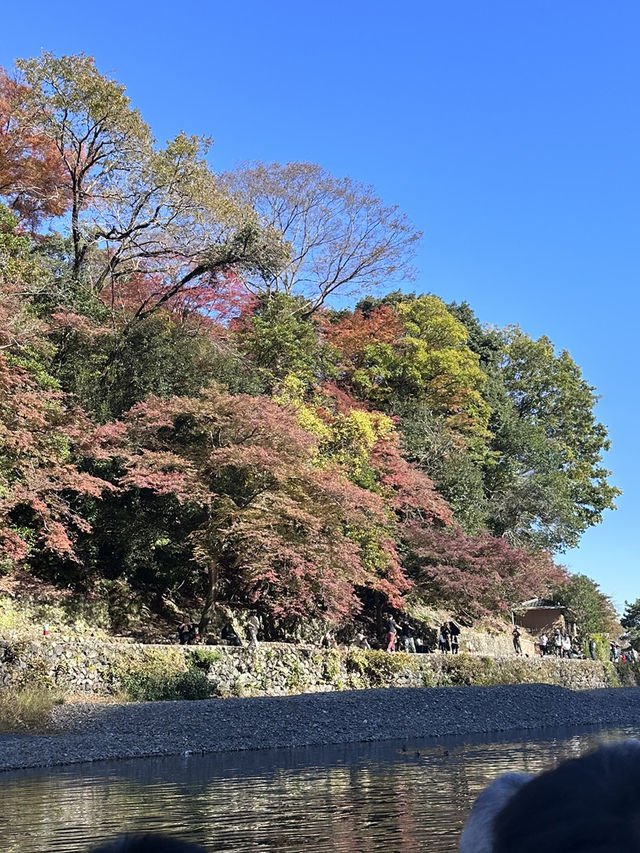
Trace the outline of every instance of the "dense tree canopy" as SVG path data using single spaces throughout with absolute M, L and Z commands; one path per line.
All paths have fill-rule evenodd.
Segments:
M 295 413 L 269 399 L 223 393 L 212 386 L 198 398 L 174 398 L 164 401 L 151 397 L 132 408 L 121 423 L 99 429 L 101 444 L 123 462 L 119 486 L 149 491 L 161 497 L 173 496 L 178 506 L 187 504 L 199 509 L 200 522 L 189 534 L 186 552 L 207 573 L 205 623 L 222 589 L 226 598 L 237 597 L 254 602 L 269 619 L 323 613 L 336 623 L 360 609 L 355 588 L 367 587 L 381 591 L 396 605 L 409 585 L 399 564 L 393 538 L 392 520 L 380 495 L 354 485 L 333 466 L 314 464 L 316 442 L 312 434 L 296 425 Z
M 568 608 L 571 616 L 575 619 L 583 634 L 608 634 L 615 637 L 621 632 L 614 606 L 609 598 L 602 593 L 598 585 L 593 580 L 582 574 L 574 574 L 566 582 L 557 586 L 553 594 L 554 601 Z
M 447 305 L 435 295 L 395 291 L 344 307 L 348 293 L 405 280 L 417 234 L 399 211 L 362 185 L 311 164 L 254 164 L 219 178 L 208 165 L 208 141 L 182 134 L 160 147 L 119 83 L 102 75 L 90 57 L 43 55 L 0 75 L 0 198 L 0 313 L 0 572 L 23 567 L 56 583 L 94 593 L 116 583 L 132 597 L 199 607 L 203 630 L 219 605 L 259 610 L 271 636 L 280 636 L 298 620 L 316 618 L 337 624 L 419 601 L 472 618 L 504 614 L 523 599 L 551 593 L 580 613 L 590 631 L 608 624 L 606 600 L 589 579 L 569 576 L 553 563 L 553 553 L 570 546 L 613 505 L 617 493 L 601 461 L 610 441 L 593 413 L 597 397 L 568 353 L 516 329 L 485 328 L 468 305 Z

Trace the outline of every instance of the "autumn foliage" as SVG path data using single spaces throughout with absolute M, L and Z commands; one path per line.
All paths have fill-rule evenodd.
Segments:
M 0 531 L 5 559 L 21 561 L 27 557 L 29 539 L 45 550 L 60 555 L 75 557 L 73 542 L 76 531 L 88 531 L 91 525 L 73 508 L 73 495 L 99 497 L 104 489 L 114 489 L 109 483 L 81 471 L 73 461 L 73 450 L 80 456 L 91 453 L 91 427 L 82 413 L 69 406 L 62 393 L 38 387 L 24 369 L 10 363 L 5 355 L 0 352 Z
M 399 564 L 394 538 L 393 521 L 381 496 L 352 484 L 336 468 L 319 468 L 314 462 L 317 440 L 296 424 L 295 413 L 265 398 L 228 394 L 211 387 L 198 398 L 149 399 L 133 408 L 118 425 L 105 427 L 97 432 L 103 454 L 107 449 L 125 465 L 118 482 L 122 489 L 133 488 L 175 497 L 178 504 L 194 504 L 202 510 L 202 523 L 190 533 L 191 558 L 207 572 L 210 606 L 221 596 L 239 596 L 275 618 L 323 614 L 337 624 L 360 610 L 356 589 L 363 586 L 381 592 L 396 606 L 409 584 Z
M 554 564 L 548 552 L 532 554 L 512 546 L 504 539 L 493 537 L 485 533 L 477 536 L 466 535 L 457 525 L 445 530 L 434 527 L 411 525 L 405 532 L 418 583 L 427 591 L 431 603 L 450 607 L 460 614 L 472 618 L 499 614 L 508 615 L 514 604 L 549 593 L 554 585 L 563 583 L 567 576 L 565 571 Z
M 91 57 L 44 55 L 18 63 L 20 75 L 0 72 L 0 199 L 0 325 L 0 572 L 23 568 L 86 593 L 116 582 L 146 602 L 199 609 L 203 630 L 219 606 L 257 609 L 270 636 L 279 638 L 302 620 L 317 619 L 338 626 L 422 602 L 471 618 L 506 614 L 517 602 L 555 590 L 567 580 L 551 554 L 571 545 L 613 505 L 617 493 L 600 461 L 608 435 L 592 414 L 596 396 L 567 352 L 557 355 L 549 339 L 534 341 L 518 329 L 494 330 L 481 326 L 467 305 L 447 305 L 435 295 L 396 292 L 343 307 L 355 284 L 368 287 L 404 273 L 417 236 L 403 215 L 352 180 L 335 178 L 314 164 L 255 165 L 218 177 L 206 159 L 209 141 L 181 134 L 161 148 L 119 84 L 101 75 Z
M 61 215 L 69 208 L 70 198 L 61 153 L 52 141 L 38 127 L 34 117 L 24 106 L 25 87 L 0 68 L 0 195 L 10 200 L 11 207 L 27 221 L 34 225 L 44 218 Z

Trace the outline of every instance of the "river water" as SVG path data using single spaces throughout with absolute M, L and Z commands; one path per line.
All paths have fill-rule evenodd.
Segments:
M 581 754 L 597 744 L 640 734 L 637 730 L 621 729 L 614 731 L 587 731 L 550 734 L 514 733 L 482 743 L 470 739 L 362 744 L 336 747 L 265 751 L 156 759 L 142 759 L 0 775 L 0 849 L 5 853 L 42 853 L 52 851 L 82 851 L 121 832 L 164 831 L 202 845 L 209 851 L 270 851 L 352 853 L 454 852 L 464 820 L 474 798 L 492 779 L 509 770 L 535 772 L 553 765 L 559 759 Z

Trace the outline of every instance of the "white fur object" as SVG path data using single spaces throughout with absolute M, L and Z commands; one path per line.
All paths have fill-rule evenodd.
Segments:
M 496 816 L 514 794 L 533 778 L 531 774 L 519 773 L 509 773 L 501 776 L 488 786 L 477 798 L 466 821 L 461 837 L 459 848 L 460 853 L 492 853 L 493 847 L 493 823 Z

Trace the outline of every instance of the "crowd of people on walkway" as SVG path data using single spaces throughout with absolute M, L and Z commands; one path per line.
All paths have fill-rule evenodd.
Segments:
M 417 629 L 406 619 L 399 621 L 392 614 L 386 621 L 386 631 L 384 643 L 379 643 L 366 637 L 362 631 L 358 632 L 353 639 L 346 642 L 346 646 L 364 649 L 378 648 L 386 650 L 388 653 L 403 652 L 411 654 L 439 652 L 445 654 L 458 654 L 460 647 L 460 637 L 461 631 L 458 625 L 452 621 L 445 622 L 435 630 L 435 646 L 432 640 L 419 635 Z M 330 631 L 323 636 L 321 645 L 325 648 L 339 648 L 334 632 Z M 473 645 L 467 642 L 466 651 L 470 652 L 474 651 Z M 434 629 L 429 629 L 428 633 L 432 635 Z
M 388 653 L 403 652 L 411 654 L 436 652 L 455 655 L 459 654 L 461 629 L 453 620 L 445 621 L 435 629 L 435 645 L 432 628 L 429 632 L 432 636 L 428 641 L 420 635 L 408 619 L 397 619 L 395 615 L 389 615 L 386 622 L 385 642 L 367 637 L 362 628 L 340 645 L 364 650 L 373 649 L 385 649 Z M 588 637 L 584 648 L 579 637 L 557 626 L 553 631 L 542 631 L 534 645 L 535 652 L 541 657 L 553 656 L 565 659 L 599 659 L 595 637 Z M 258 636 L 260 622 L 256 613 L 250 613 L 240 633 L 230 621 L 221 629 L 220 638 L 222 645 L 255 648 L 259 645 Z M 177 629 L 178 639 L 181 645 L 197 644 L 201 641 L 198 624 L 183 620 Z M 611 662 L 638 662 L 638 654 L 631 646 L 624 649 L 617 643 L 611 640 L 609 655 Z M 521 628 L 514 624 L 512 631 L 513 650 L 517 656 L 528 656 L 523 650 Z M 329 629 L 321 637 L 320 646 L 325 649 L 336 649 L 340 647 L 334 631 Z M 476 650 L 468 641 L 464 647 L 465 652 L 472 653 Z
M 582 649 L 581 644 L 577 636 L 571 636 L 567 631 L 556 628 L 550 638 L 545 631 L 539 636 L 537 645 L 541 657 L 552 655 L 558 657 L 569 659 L 584 659 L 585 655 Z M 596 660 L 596 648 L 594 638 L 590 638 L 588 642 L 588 646 L 591 659 Z
M 636 663 L 639 659 L 638 653 L 634 648 L 630 646 L 624 649 L 614 642 L 610 642 L 609 654 L 609 658 L 611 662 Z

